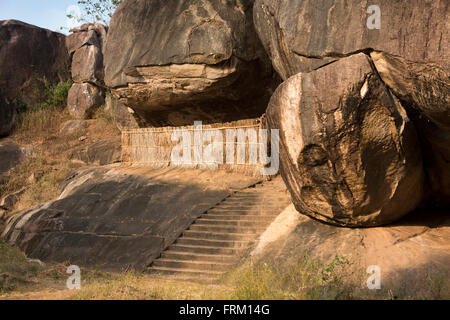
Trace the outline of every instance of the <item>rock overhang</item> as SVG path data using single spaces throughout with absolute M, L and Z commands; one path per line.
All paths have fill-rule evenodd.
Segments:
M 192 2 L 190 1 L 164 2 L 157 0 L 139 1 L 135 0 L 120 6 L 113 17 L 108 35 L 105 58 L 106 85 L 111 88 L 113 95 L 147 121 L 147 125 L 190 125 L 195 120 L 211 122 L 216 115 L 216 122 L 244 119 L 260 116 L 264 113 L 271 92 L 277 83 L 268 59 L 254 29 L 252 15 L 253 1 L 241 0 L 235 2 L 207 1 Z M 174 112 L 183 115 L 184 121 L 168 121 L 169 114 Z M 131 4 L 140 2 L 141 8 L 137 9 Z

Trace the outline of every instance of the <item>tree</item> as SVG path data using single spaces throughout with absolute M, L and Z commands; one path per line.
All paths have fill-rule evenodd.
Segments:
M 117 7 L 123 0 L 80 0 L 76 3 L 78 3 L 79 12 L 67 14 L 67 17 L 74 20 L 79 23 L 86 22 L 98 22 L 103 24 L 108 25 L 111 18 L 114 12 Z

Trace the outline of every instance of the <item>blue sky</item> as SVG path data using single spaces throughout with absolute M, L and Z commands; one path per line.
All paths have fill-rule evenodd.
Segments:
M 14 19 L 23 21 L 27 23 L 35 25 L 55 31 L 67 33 L 67 30 L 61 30 L 60 28 L 69 26 L 74 27 L 66 17 L 66 13 L 69 8 L 77 4 L 77 0 L 0 0 L 0 20 Z

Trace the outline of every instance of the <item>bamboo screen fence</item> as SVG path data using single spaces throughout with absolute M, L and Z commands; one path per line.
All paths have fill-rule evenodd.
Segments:
M 200 163 L 186 161 L 181 163 L 174 162 L 172 155 L 174 148 L 180 145 L 182 141 L 180 131 L 184 131 L 184 138 L 189 137 L 190 141 L 187 145 L 189 146 L 189 150 L 184 149 L 181 153 L 190 152 L 190 158 L 195 159 L 195 145 L 194 140 L 195 132 L 199 130 L 193 126 L 132 129 L 122 131 L 122 162 L 131 165 L 143 165 L 154 168 L 169 167 L 184 167 L 215 170 L 213 169 L 222 169 L 231 172 L 237 172 L 249 175 L 256 176 L 260 175 L 261 170 L 264 166 L 259 162 L 250 161 L 250 153 L 256 149 L 259 153 L 260 148 L 268 146 L 269 141 L 263 141 L 259 135 L 259 130 L 262 129 L 262 121 L 258 118 L 226 123 L 207 125 L 202 125 L 202 135 L 207 134 L 212 131 L 216 134 L 220 131 L 223 141 L 217 141 L 213 138 L 203 143 L 203 150 L 213 143 L 215 148 L 220 147 L 213 150 L 223 150 L 223 154 L 215 153 L 215 161 L 211 162 L 205 162 L 203 158 Z M 257 133 L 257 141 L 248 138 L 238 139 L 238 135 L 227 142 L 227 133 L 234 130 L 238 132 L 240 128 L 243 132 L 253 131 Z M 227 143 L 234 145 L 235 155 L 234 161 L 229 162 L 229 156 L 227 153 Z M 239 163 L 238 158 L 238 152 L 239 148 L 245 148 L 245 163 Z M 190 136 L 185 136 L 187 131 Z

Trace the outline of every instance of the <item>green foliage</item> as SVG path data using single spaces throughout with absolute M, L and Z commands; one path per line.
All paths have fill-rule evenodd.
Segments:
M 35 105 L 28 105 L 19 100 L 14 101 L 18 112 L 18 120 L 16 126 L 16 132 L 18 131 L 32 138 L 39 134 L 50 131 L 63 120 L 66 118 L 66 111 L 68 94 L 73 82 L 70 80 L 53 85 L 49 83 L 46 79 L 43 79 L 45 95 L 45 101 Z
M 45 80 L 45 84 L 47 96 L 47 101 L 39 107 L 41 108 L 52 109 L 63 109 L 67 106 L 67 101 L 68 93 L 73 83 L 71 80 L 66 80 L 68 81 L 58 83 L 55 87 L 51 85 Z
M 93 23 L 98 22 L 103 24 L 108 25 L 111 18 L 115 10 L 122 0 L 79 0 L 78 3 L 82 8 L 83 13 L 81 17 L 77 17 L 79 22 L 91 22 Z M 68 18 L 77 18 L 71 15 L 67 15 Z
M 52 85 L 46 78 L 42 79 L 45 86 L 45 98 L 46 96 L 45 102 L 34 105 L 28 105 L 23 102 L 19 100 L 16 100 L 15 103 L 19 114 L 24 112 L 42 110 L 46 109 L 55 110 L 61 110 L 65 108 L 67 104 L 68 93 L 73 83 L 70 79 L 64 82 L 61 82 L 56 85 Z

